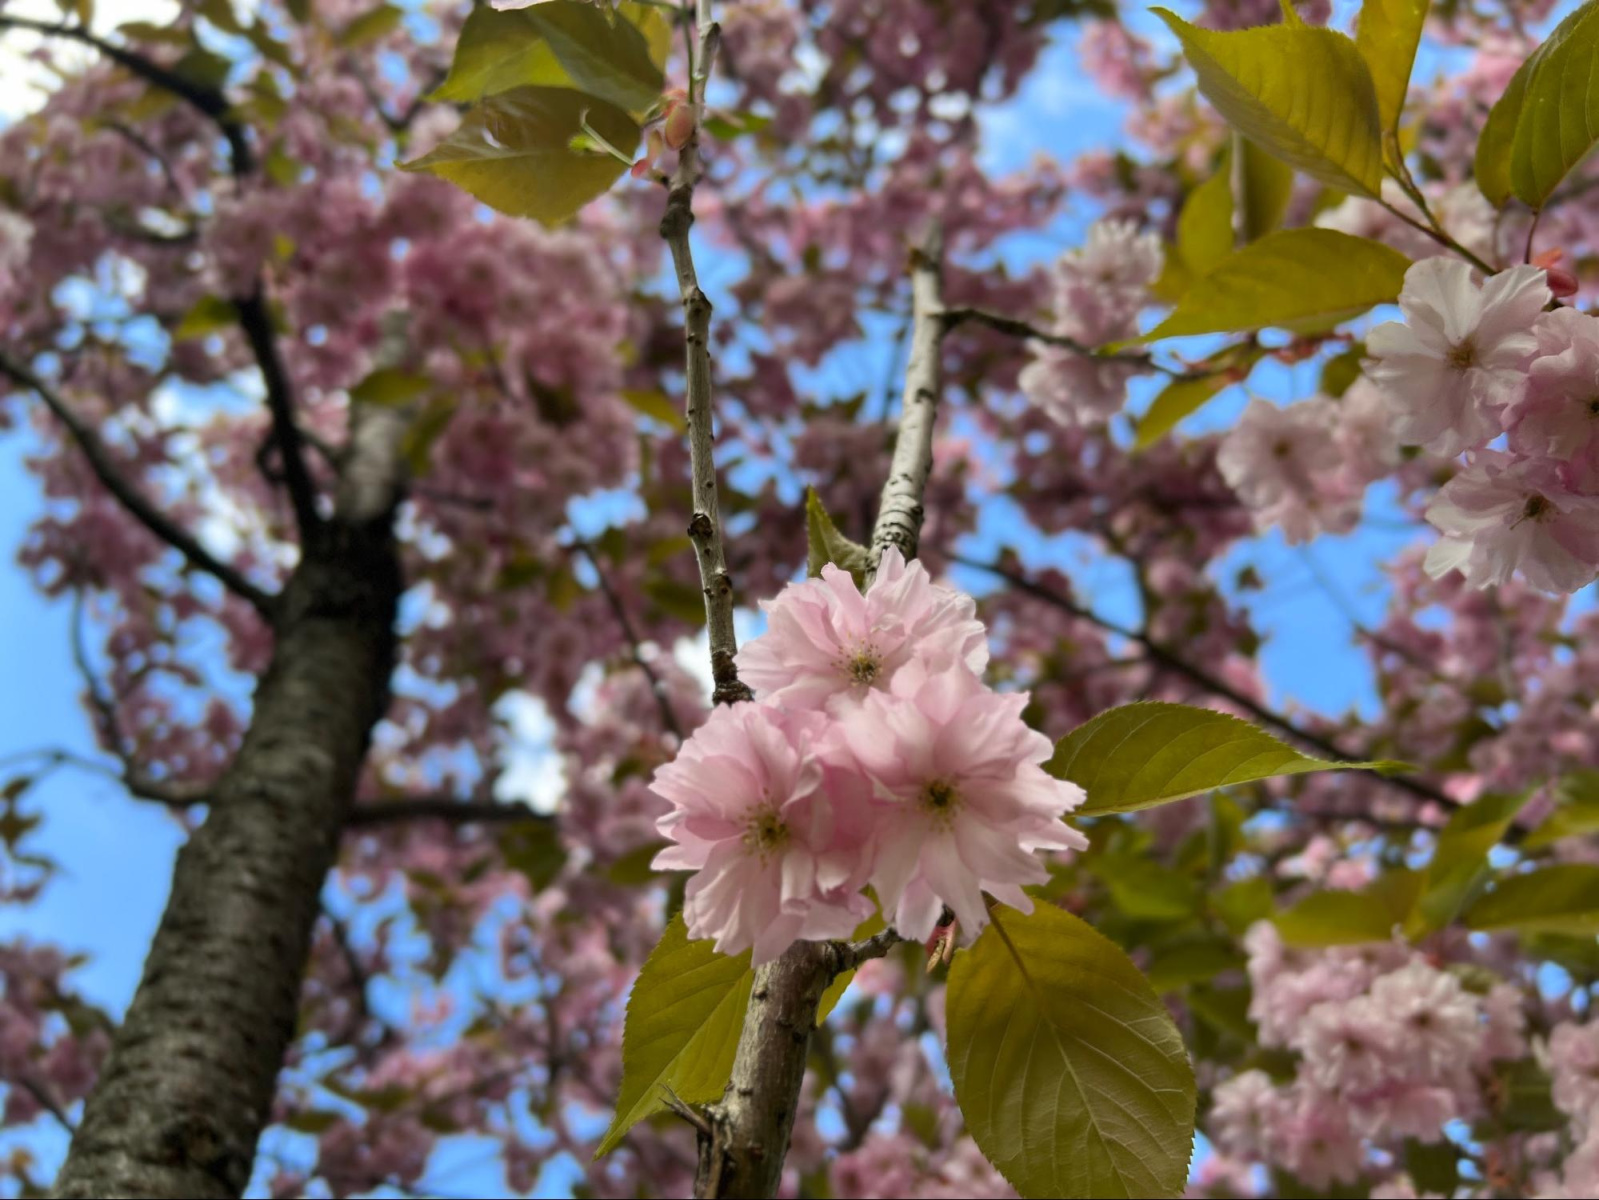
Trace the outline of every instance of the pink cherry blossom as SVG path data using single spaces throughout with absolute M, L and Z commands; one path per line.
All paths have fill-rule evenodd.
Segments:
M 1344 459 L 1336 434 L 1337 408 L 1324 397 L 1282 408 L 1260 399 L 1252 400 L 1232 431 L 1224 438 L 1216 460 L 1223 476 L 1255 514 L 1258 529 L 1280 527 L 1290 544 L 1305 542 L 1322 532 L 1347 532 L 1359 518 L 1361 488 L 1343 473 Z
M 1520 453 L 1577 462 L 1586 480 L 1594 483 L 1599 449 L 1599 319 L 1568 307 L 1546 314 L 1537 325 L 1538 355 L 1530 366 L 1526 395 L 1515 411 L 1510 428 L 1510 446 Z
M 827 769 L 813 751 L 816 737 L 827 723 L 819 714 L 791 713 L 747 702 L 716 710 L 685 744 L 674 761 L 658 769 L 651 788 L 674 806 L 658 823 L 661 834 L 675 843 L 656 855 L 656 868 L 696 870 L 687 886 L 683 912 L 691 937 L 714 937 L 718 952 L 734 954 L 753 947 L 756 964 L 776 958 L 795 940 L 847 937 L 870 911 L 870 902 L 858 892 L 864 880 L 863 837 L 848 824 L 865 806 L 833 803 Z
M 933 583 L 921 562 L 906 563 L 897 547 L 884 550 L 876 578 L 863 597 L 850 574 L 829 563 L 819 578 L 787 586 L 775 601 L 761 602 L 770 622 L 766 633 L 741 647 L 736 661 L 741 675 L 762 701 L 800 709 L 832 708 L 851 705 L 873 690 L 887 688 L 901 669 L 915 660 L 931 672 L 958 666 L 980 674 L 988 660 L 986 633 L 970 597 Z
M 1599 497 L 1581 495 L 1567 488 L 1554 464 L 1546 460 L 1516 460 L 1498 451 L 1483 451 L 1474 463 L 1447 483 L 1426 510 L 1427 519 L 1445 535 L 1426 555 L 1426 571 L 1435 578 L 1459 569 L 1473 588 L 1506 583 L 1518 571 L 1532 587 L 1551 592 L 1575 592 L 1599 574 Z
M 959 667 L 931 675 L 919 663 L 900 672 L 892 692 L 869 692 L 859 713 L 835 727 L 837 746 L 872 779 L 879 802 L 872 881 L 886 916 L 905 938 L 926 940 L 946 904 L 955 912 L 965 938 L 974 937 L 988 922 L 982 892 L 1027 913 L 1033 906 L 1021 887 L 1046 881 L 1049 873 L 1032 852 L 1041 849 L 1081 849 L 1087 840 L 1060 820 L 1085 799 L 1079 786 L 1050 777 L 1041 767 L 1054 750 L 1049 739 L 1027 727 L 1021 719 L 1027 694 L 990 692 L 973 674 Z
M 1521 397 L 1527 367 L 1538 349 L 1533 327 L 1551 298 L 1542 270 L 1528 266 L 1514 267 L 1479 284 L 1469 264 L 1441 257 L 1418 262 L 1409 269 L 1398 303 L 1407 322 L 1380 324 L 1368 335 L 1367 346 L 1374 359 L 1367 370 L 1394 408 L 1396 434 L 1405 441 L 1449 457 L 1487 442 L 1503 430 L 1504 409 Z

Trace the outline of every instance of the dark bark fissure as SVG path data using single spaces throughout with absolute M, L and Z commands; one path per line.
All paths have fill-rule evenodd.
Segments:
M 396 651 L 394 623 L 402 582 L 389 511 L 364 523 L 335 519 L 321 525 L 279 599 L 272 662 L 258 684 L 250 728 L 234 761 L 216 786 L 208 817 L 177 856 L 171 894 L 132 1004 L 114 1040 L 109 1061 L 89 1099 L 56 1187 L 59 1197 L 235 1197 L 248 1185 L 259 1132 L 267 1124 L 279 1070 L 296 1026 L 300 985 L 325 878 L 333 863 L 373 727 L 386 710 Z

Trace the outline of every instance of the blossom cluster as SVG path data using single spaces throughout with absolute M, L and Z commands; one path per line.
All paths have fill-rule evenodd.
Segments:
M 1506 982 L 1467 986 L 1461 974 L 1438 967 L 1420 953 L 1398 942 L 1300 953 L 1285 948 L 1272 924 L 1261 922 L 1246 937 L 1253 997 L 1249 1015 L 1258 1025 L 1260 1045 L 1295 1052 L 1295 1075 L 1281 1084 L 1259 1069 L 1244 1070 L 1215 1087 L 1208 1129 L 1219 1150 L 1232 1158 L 1283 1167 L 1315 1190 L 1357 1180 L 1374 1162 L 1368 1151 L 1411 1139 L 1423 1143 L 1441 1142 L 1448 1122 L 1481 1116 L 1492 1063 L 1519 1057 L 1526 1052 L 1520 991 Z
M 1158 234 L 1140 231 L 1132 221 L 1111 219 L 1098 222 L 1091 228 L 1083 247 L 1063 257 L 1053 270 L 1054 333 L 1090 349 L 1137 335 L 1138 314 L 1149 302 L 1149 288 L 1161 274 L 1163 254 Z M 1102 357 L 1060 346 L 1037 342 L 1028 345 L 1033 359 L 1021 372 L 1018 383 L 1028 400 L 1066 426 L 1102 423 L 1120 410 L 1125 400 L 1128 381 L 1139 369 L 1136 363 Z
M 1532 586 L 1551 592 L 1575 592 L 1599 575 L 1599 319 L 1571 308 L 1549 310 L 1552 276 L 1539 266 L 1515 266 L 1482 281 L 1462 262 L 1434 257 L 1409 269 L 1399 303 L 1406 321 L 1381 324 L 1368 335 L 1368 374 L 1389 404 L 1397 437 L 1403 442 L 1446 457 L 1467 454 L 1467 464 L 1440 490 L 1425 515 L 1444 534 L 1427 556 L 1427 571 L 1436 577 L 1458 569 L 1474 587 L 1505 583 L 1518 571 Z
M 1570 1119 L 1569 1138 L 1573 1149 L 1561 1165 L 1558 1177 L 1552 1169 L 1534 1176 L 1537 1194 L 1547 1200 L 1570 1200 L 1599 1194 L 1599 1120 L 1594 1120 L 1599 1111 L 1599 1025 L 1591 1021 L 1580 1024 L 1568 1021 L 1557 1024 L 1536 1050 L 1551 1078 L 1551 1098 L 1555 1107 Z
M 740 650 L 736 664 L 758 699 L 718 709 L 654 777 L 652 789 L 673 806 L 658 828 L 674 844 L 659 852 L 655 866 L 691 870 L 683 910 L 690 937 L 715 939 L 718 951 L 730 954 L 753 948 L 756 963 L 777 958 L 794 940 L 847 937 L 873 910 L 862 889 L 871 885 L 886 917 L 903 937 L 926 940 L 948 906 L 969 938 L 988 923 L 983 893 L 1027 912 L 1032 905 L 1022 888 L 1049 878 L 1033 851 L 1082 848 L 1086 840 L 1060 819 L 1084 800 L 1082 790 L 1043 771 L 1052 744 L 1021 720 L 1028 694 L 993 692 L 979 677 L 988 660 L 987 638 L 970 597 L 933 583 L 924 568 L 889 548 L 864 596 L 848 573 L 829 564 L 819 578 L 788 586 L 766 609 L 769 630 Z

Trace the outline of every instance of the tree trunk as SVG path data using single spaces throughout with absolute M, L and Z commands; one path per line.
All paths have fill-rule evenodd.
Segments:
M 251 725 L 236 759 L 218 783 L 204 823 L 177 856 L 171 894 L 130 1009 L 114 1041 L 108 1064 L 90 1097 L 55 1188 L 61 1197 L 237 1197 L 249 1182 L 258 1136 L 268 1120 L 278 1073 L 296 1024 L 300 986 L 324 881 L 333 862 L 373 727 L 386 710 L 396 649 L 394 622 L 402 581 L 392 530 L 392 495 L 381 510 L 341 514 L 319 526 L 279 600 L 273 657 L 257 688 Z

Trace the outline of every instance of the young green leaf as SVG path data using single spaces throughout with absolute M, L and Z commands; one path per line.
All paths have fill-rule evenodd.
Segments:
M 1284 219 L 1292 193 L 1294 174 L 1292 168 L 1241 135 L 1234 134 L 1234 155 L 1241 158 L 1241 165 L 1234 168 L 1237 231 L 1243 242 L 1252 242 L 1278 228 Z
M 1580 770 L 1561 778 L 1555 788 L 1556 807 L 1522 842 L 1523 848 L 1529 851 L 1543 848 L 1567 837 L 1588 835 L 1599 832 L 1599 770 Z
M 1337 762 L 1308 758 L 1246 722 L 1225 713 L 1162 702 L 1137 702 L 1106 711 L 1061 739 L 1045 769 L 1054 776 L 1077 783 L 1087 791 L 1087 800 L 1074 816 L 1135 811 L 1231 785 L 1281 776 L 1329 770 L 1382 768 L 1392 764 Z
M 1528 932 L 1552 932 L 1589 935 L 1599 933 L 1599 866 L 1587 864 L 1561 864 L 1499 879 L 1494 889 L 1471 905 L 1464 914 L 1463 921 L 1468 927 L 1479 930 L 1512 929 Z
M 1235 237 L 1233 227 L 1233 202 L 1229 155 L 1224 155 L 1215 173 L 1190 193 L 1180 212 L 1177 230 L 1177 249 L 1192 279 L 1200 278 L 1233 252 Z
M 613 1120 L 594 1156 L 608 1154 L 636 1122 L 664 1109 L 667 1087 L 686 1103 L 706 1103 L 720 1098 L 730 1075 L 754 977 L 748 952 L 734 958 L 715 953 L 711 941 L 689 941 L 681 914 L 673 917 L 643 968 L 628 1000 L 623 1039 L 623 1075 Z
M 379 40 L 398 28 L 405 14 L 398 8 L 390 4 L 382 3 L 354 18 L 336 35 L 336 42 L 342 48 L 356 48 Z
M 1486 875 L 1489 851 L 1502 840 L 1517 814 L 1532 795 L 1531 790 L 1512 794 L 1490 793 L 1454 811 L 1438 836 L 1426 873 L 1424 887 L 1407 931 L 1415 936 L 1440 929 L 1452 922 Z
M 576 0 L 550 0 L 531 8 L 503 12 L 481 5 L 470 13 L 458 39 L 449 75 L 432 95 L 438 101 L 472 101 L 523 86 L 565 87 L 587 93 L 634 113 L 642 113 L 659 99 L 664 79 L 647 35 L 629 20 L 611 20 L 594 5 Z
M 1541 209 L 1571 170 L 1588 155 L 1599 140 L 1599 4 L 1589 1 L 1566 18 L 1518 71 L 1502 99 L 1495 105 L 1479 143 L 1476 162 L 1479 185 L 1493 203 L 1502 205 L 1511 193 L 1535 210 Z
M 432 384 L 426 376 L 395 367 L 381 367 L 372 371 L 349 390 L 350 399 L 355 403 L 379 406 L 402 406 L 430 391 Z
M 1298 22 L 1223 33 L 1192 26 L 1166 9 L 1153 9 L 1175 33 L 1196 73 L 1199 89 L 1233 127 L 1301 172 L 1341 190 L 1371 196 L 1379 194 L 1382 178 L 1382 150 L 1377 97 L 1371 75 L 1355 43 L 1343 34 Z
M 1410 259 L 1378 242 L 1327 229 L 1307 228 L 1273 232 L 1235 252 L 1192 286 L 1168 318 L 1133 344 L 1148 343 L 1169 337 L 1252 330 L 1270 326 L 1299 331 L 1327 330 L 1374 307 L 1397 300 Z
M 1030 915 L 996 906 L 992 924 L 971 949 L 955 956 L 947 991 L 948 1059 L 957 1102 L 979 1148 L 1023 1197 L 1154 1197 L 1179 1195 L 1186 1180 L 1193 1136 L 1195 1081 L 1182 1040 L 1163 1004 L 1125 953 L 1085 923 L 1060 909 L 1041 906 Z
M 862 585 L 869 560 L 869 550 L 839 532 L 814 489 L 807 488 L 806 498 L 808 574 L 812 577 L 819 576 L 823 567 L 831 563 L 849 572 L 855 579 L 858 587 Z
M 218 296 L 206 295 L 197 300 L 172 331 L 173 341 L 183 341 L 203 338 L 231 327 L 238 321 L 238 310 L 233 302 Z
M 640 129 L 626 113 L 604 101 L 569 90 L 543 87 L 522 87 L 488 97 L 467 113 L 458 129 L 425 157 L 401 165 L 407 170 L 430 172 L 457 184 L 488 205 L 512 216 L 529 216 L 549 226 L 566 221 L 590 200 L 605 192 L 627 167 L 612 156 L 577 153 L 570 146 L 585 122 L 625 155 L 631 155 L 639 145 Z
M 1491 109 L 1477 144 L 1474 161 L 1474 171 L 1480 191 L 1496 207 L 1502 207 L 1512 195 L 1511 164 L 1512 153 L 1526 98 L 1527 87 L 1536 59 L 1534 54 L 1519 68 L 1504 93 Z
M 1404 925 L 1412 914 L 1424 883 L 1422 873 L 1407 869 L 1387 871 L 1370 885 L 1358 891 L 1332 890 L 1313 893 L 1277 916 L 1274 922 L 1284 943 L 1292 947 L 1313 948 L 1391 940 L 1396 927 Z
M 657 421 L 679 433 L 686 428 L 683 415 L 676 404 L 663 392 L 657 389 L 624 389 L 619 393 L 627 404 L 642 415 Z
M 1385 134 L 1396 133 L 1406 97 L 1416 53 L 1429 7 L 1429 0 L 1364 0 L 1356 26 L 1356 44 L 1370 71 L 1376 92 L 1381 130 Z
M 1220 374 L 1175 380 L 1156 396 L 1148 409 L 1136 424 L 1135 449 L 1144 449 L 1160 440 L 1185 418 L 1201 408 L 1234 380 Z

